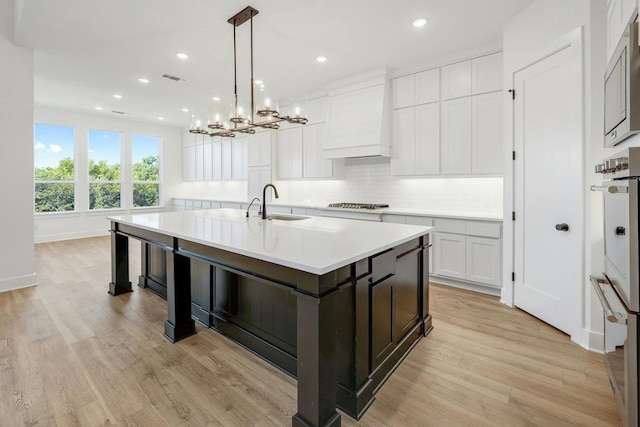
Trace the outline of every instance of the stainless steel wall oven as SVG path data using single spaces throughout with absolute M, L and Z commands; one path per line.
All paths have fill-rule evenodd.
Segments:
M 640 147 L 633 147 L 625 150 L 607 159 L 601 164 L 596 165 L 596 173 L 603 173 L 603 185 L 591 187 L 595 191 L 603 191 L 604 223 L 605 269 L 601 277 L 591 276 L 592 285 L 602 304 L 604 312 L 604 336 L 605 360 L 611 383 L 620 411 L 624 426 L 637 426 L 639 418 L 638 391 L 639 375 L 638 346 L 638 314 L 640 310 L 640 249 L 639 232 L 640 224 L 639 213 Z

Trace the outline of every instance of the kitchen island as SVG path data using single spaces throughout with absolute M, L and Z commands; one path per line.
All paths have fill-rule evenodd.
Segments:
M 244 346 L 297 378 L 298 384 L 297 412 L 292 419 L 293 425 L 333 426 L 341 423 L 336 406 L 354 418 L 359 418 L 373 402 L 375 392 L 419 340 L 432 329 L 428 305 L 428 246 L 431 227 L 366 222 L 344 219 L 279 215 L 267 220 L 252 216 L 247 218 L 244 211 L 231 209 L 111 216 L 112 277 L 108 292 L 113 296 L 133 291 L 129 276 L 128 237 L 143 241 L 142 273 L 138 284 L 166 297 L 169 306 L 164 336 L 174 343 L 195 333 L 194 317 Z

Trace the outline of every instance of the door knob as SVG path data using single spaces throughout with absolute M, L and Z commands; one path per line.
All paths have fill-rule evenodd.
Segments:
M 569 229 L 569 228 L 568 224 L 564 223 L 560 223 L 562 224 L 557 224 L 555 225 L 555 229 L 558 231 L 568 231 Z

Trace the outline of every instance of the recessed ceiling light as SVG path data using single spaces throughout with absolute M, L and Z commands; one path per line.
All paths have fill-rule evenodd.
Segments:
M 165 119 L 162 117 L 158 117 L 158 120 L 162 121 Z
M 218 96 L 212 98 L 214 102 L 215 101 L 217 102 L 220 101 L 220 97 L 216 97 Z
M 146 84 L 149 83 L 149 79 L 145 78 L 140 78 L 137 80 L 141 83 L 142 83 Z
M 95 108 L 95 110 L 102 110 L 103 108 L 99 106 L 97 106 L 93 108 Z
M 254 83 L 257 85 L 262 85 L 263 83 L 263 81 L 261 80 L 254 80 Z
M 420 28 L 426 25 L 428 21 L 427 20 L 426 18 L 419 18 L 415 20 L 414 20 L 412 24 L 414 27 L 419 28 Z
M 113 97 L 117 99 L 122 99 L 122 95 L 120 94 L 113 94 Z
M 184 112 L 189 112 L 189 109 L 187 108 L 182 108 L 181 110 Z
M 189 58 L 189 55 L 185 53 L 180 52 L 175 55 L 180 59 L 185 60 Z
M 327 57 L 325 56 L 318 56 L 317 58 L 316 56 L 316 61 L 320 63 L 323 63 L 327 61 Z

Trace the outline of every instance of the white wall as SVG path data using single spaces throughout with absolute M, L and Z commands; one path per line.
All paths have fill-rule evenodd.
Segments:
M 426 209 L 443 212 L 472 213 L 482 213 L 492 215 L 502 215 L 502 177 L 430 178 L 401 178 L 390 175 L 390 158 L 363 158 L 361 159 L 346 159 L 344 166 L 344 180 L 290 181 L 279 181 L 275 182 L 281 196 L 278 202 L 283 203 L 326 205 L 333 202 L 376 203 L 387 203 L 394 207 Z
M 600 200 L 588 190 L 589 185 L 599 183 L 599 179 L 593 172 L 593 165 L 603 158 L 603 77 L 606 61 L 606 2 L 602 0 L 538 0 L 505 25 L 503 39 L 504 52 L 505 90 L 509 90 L 513 74 L 538 47 L 546 45 L 579 27 L 583 27 L 584 101 L 584 118 L 585 128 L 583 172 L 585 204 L 584 209 L 585 234 L 584 239 L 586 243 L 584 252 L 585 268 L 584 276 L 582 334 L 579 344 L 587 348 L 602 350 L 602 312 L 596 297 L 592 295 L 588 275 L 601 272 L 602 256 L 602 217 Z M 503 258 L 504 271 L 502 301 L 511 304 L 513 292 L 509 266 L 513 265 L 513 223 L 509 221 L 504 223 Z M 513 209 L 513 175 L 512 162 L 506 157 L 506 166 L 504 188 L 504 206 L 505 218 Z M 505 140 L 507 145 L 505 152 L 510 153 L 512 149 L 510 126 L 506 126 Z M 511 123 L 510 108 L 506 108 L 505 122 Z
M 32 51 L 18 47 L 13 44 L 13 22 L 14 14 L 13 1 L 0 1 L 0 56 L 2 64 L 0 68 L 0 134 L 0 200 L 2 200 L 2 212 L 0 220 L 0 291 L 33 285 L 36 281 L 34 264 L 33 229 L 32 217 L 33 207 L 33 77 L 34 62 Z
M 107 116 L 106 114 L 89 114 L 37 106 L 35 110 L 34 122 L 75 127 L 76 143 L 76 157 L 86 158 L 88 129 L 122 132 L 123 154 L 129 157 L 131 138 L 131 134 L 157 136 L 161 138 L 161 208 L 137 208 L 92 212 L 88 212 L 88 188 L 85 180 L 80 180 L 77 187 L 76 212 L 70 213 L 47 213 L 35 215 L 32 227 L 35 233 L 35 242 L 40 242 L 69 239 L 108 234 L 109 225 L 106 216 L 137 212 L 148 212 L 161 211 L 165 208 L 171 209 L 171 198 L 181 194 L 180 187 L 182 183 L 181 159 L 182 153 L 182 133 L 180 128 L 130 120 Z M 75 162 L 79 166 L 76 173 L 81 176 L 87 176 L 86 162 Z M 124 206 L 132 206 L 131 195 L 123 193 Z M 31 160 L 29 176 L 33 177 L 33 160 Z M 33 154 L 33 137 L 28 144 Z M 132 178 L 125 173 L 125 185 Z M 30 201 L 31 215 L 33 211 L 33 197 Z

